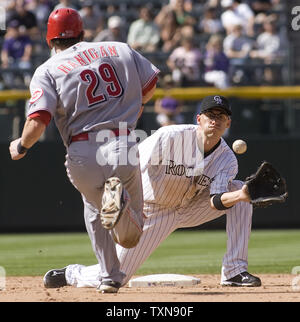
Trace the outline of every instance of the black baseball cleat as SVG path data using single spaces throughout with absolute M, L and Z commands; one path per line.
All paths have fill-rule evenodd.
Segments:
M 121 287 L 121 283 L 112 281 L 103 281 L 98 288 L 98 290 L 102 293 L 117 293 L 120 287 Z
M 261 282 L 260 278 L 257 277 L 252 275 L 246 271 L 237 275 L 232 278 L 222 282 L 221 281 L 221 285 L 226 286 L 236 286 L 253 287 L 257 287 L 261 286 Z
M 47 288 L 59 288 L 68 285 L 66 279 L 65 275 L 66 271 L 66 266 L 65 268 L 59 269 L 53 269 L 49 271 L 45 274 L 43 279 L 44 285 Z

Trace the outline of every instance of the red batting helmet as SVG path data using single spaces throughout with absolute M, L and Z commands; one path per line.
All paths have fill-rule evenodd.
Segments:
M 49 46 L 50 46 L 50 41 L 53 39 L 70 38 L 74 38 L 78 37 L 83 30 L 83 23 L 81 18 L 78 12 L 71 8 L 61 8 L 53 11 L 50 15 L 48 20 L 47 29 L 47 34 L 46 39 Z

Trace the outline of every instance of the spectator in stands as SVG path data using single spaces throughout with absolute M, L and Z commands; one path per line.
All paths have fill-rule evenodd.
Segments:
M 208 6 L 216 8 L 219 6 L 220 0 L 205 0 L 205 4 Z M 201 3 L 201 0 L 200 1 Z
M 158 26 L 154 23 L 153 19 L 152 12 L 147 6 L 143 6 L 140 10 L 140 19 L 136 20 L 131 23 L 129 28 L 127 42 L 133 49 L 145 52 L 153 52 L 158 49 L 160 38 L 160 32 Z
M 284 8 L 284 2 L 286 1 L 282 0 L 271 0 L 272 4 L 272 10 L 283 10 Z
M 203 17 L 201 16 L 198 23 L 198 30 L 202 33 L 211 34 L 215 34 L 221 32 L 223 32 L 223 26 L 221 20 L 217 15 L 217 13 L 216 8 L 212 7 L 209 7 L 205 9 Z
M 254 58 L 263 59 L 264 63 L 269 64 L 281 58 L 281 38 L 277 31 L 276 26 L 276 21 L 266 21 L 263 25 L 265 31 L 258 35 L 254 44 L 254 49 L 250 53 L 250 58 Z
M 106 2 L 106 4 L 105 8 L 107 16 L 111 16 L 116 15 L 122 12 L 126 12 L 127 8 L 126 3 L 119 2 L 115 2 L 112 4 L 108 2 Z M 126 7 L 126 11 L 125 9 Z
M 212 35 L 209 39 L 208 44 L 207 42 L 206 48 L 203 59 L 204 71 L 204 75 L 203 77 L 206 82 L 213 85 L 218 88 L 223 89 L 229 87 L 229 79 L 228 75 L 229 65 L 229 60 L 223 51 L 223 40 L 221 36 L 217 35 Z
M 271 13 L 271 12 L 274 8 L 276 12 L 276 6 L 280 0 L 279 1 L 275 0 L 248 0 L 248 3 L 255 15 L 254 25 L 255 31 L 255 37 L 260 33 L 261 33 L 263 29 L 263 25 L 265 21 L 271 19 L 269 18 L 274 17 L 274 19 L 279 19 L 279 17 L 277 17 L 276 13 Z
M 38 28 L 46 30 L 46 26 L 48 18 L 54 6 L 53 7 L 53 2 L 50 0 L 32 0 L 27 4 L 26 8 L 31 12 L 34 12 L 35 15 L 37 20 Z
M 160 25 L 160 36 L 162 45 L 161 48 L 163 52 L 169 52 L 179 45 L 181 37 L 181 29 L 176 19 L 176 16 L 174 11 L 168 11 L 165 16 L 165 18 Z
M 277 30 L 276 26 L 276 22 L 271 20 L 267 21 L 263 24 L 264 30 L 261 34 L 259 34 L 254 44 L 254 49 L 250 53 L 251 58 L 260 60 L 265 65 L 269 65 L 275 63 L 281 62 L 283 56 L 282 55 L 281 38 Z M 263 70 L 264 80 L 268 83 L 273 83 L 276 79 L 276 69 L 272 68 L 272 66 L 264 66 L 260 69 Z
M 196 19 L 192 16 L 191 12 L 187 11 L 188 6 L 185 3 L 190 1 L 182 0 L 174 0 L 174 5 L 173 7 L 176 14 L 176 16 L 177 20 L 180 25 L 188 25 L 195 26 L 196 24 Z
M 12 20 L 12 15 L 15 14 L 15 9 L 17 0 L 3 0 L 3 3 L 1 0 L 1 6 L 4 7 L 5 11 L 5 18 L 6 22 L 8 22 Z
M 71 0 L 58 0 L 59 3 L 55 5 L 54 10 L 61 8 L 68 8 L 77 9 L 76 6 L 73 5 L 73 1 Z
M 248 77 L 246 67 L 246 63 L 249 58 L 249 54 L 252 47 L 252 41 L 250 38 L 243 34 L 243 29 L 242 25 L 236 24 L 238 25 L 233 26 L 232 30 L 225 38 L 223 44 L 224 51 L 225 55 L 229 58 L 230 62 L 229 77 L 234 83 L 240 83 Z
M 33 12 L 27 10 L 25 0 L 16 0 L 15 5 L 14 11 L 11 15 L 10 21 L 18 21 L 19 25 L 19 26 L 23 26 L 26 28 L 26 32 L 31 38 L 32 39 L 40 39 L 40 33 L 38 29 L 38 26 L 36 16 Z
M 32 42 L 29 36 L 20 33 L 20 25 L 18 20 L 13 20 L 9 22 L 7 29 L 7 34 L 3 43 L 1 54 L 1 66 L 3 69 L 3 79 L 7 87 L 15 87 L 15 74 L 10 70 L 15 68 L 15 72 L 23 71 L 22 76 L 24 76 L 25 87 L 28 87 L 31 77 L 31 73 L 30 69 L 32 66 L 31 62 L 32 48 Z M 10 69 L 6 73 L 5 69 Z
M 199 48 L 195 46 L 194 39 L 193 37 L 184 37 L 181 41 L 181 45 L 173 50 L 167 61 L 167 65 L 172 73 L 172 79 L 176 86 L 194 86 L 198 85 L 201 78 L 200 71 L 201 56 L 201 52 Z
M 98 5 L 94 5 L 94 1 L 92 0 L 85 0 L 79 13 L 82 18 L 84 31 L 85 32 L 84 39 L 86 41 L 92 41 L 98 33 L 102 31 L 104 26 L 104 19 L 102 14 L 101 13 Z
M 96 36 L 93 41 L 113 41 L 126 42 L 127 37 L 127 33 L 124 29 L 124 22 L 121 17 L 117 16 L 112 16 L 108 19 L 107 26 L 108 28 L 103 30 L 97 35 Z
M 163 6 L 155 18 L 155 22 L 160 26 L 162 25 L 165 19 L 168 12 L 172 11 L 175 13 L 177 22 L 180 26 L 187 25 L 195 26 L 196 24 L 196 20 L 191 14 L 191 13 L 186 10 L 185 5 L 185 0 L 170 0 L 170 4 Z
M 254 35 L 254 19 L 255 17 L 253 12 L 249 6 L 245 3 L 242 3 L 242 0 L 221 0 L 221 4 L 225 11 L 221 15 L 221 19 L 223 26 L 225 29 L 227 34 L 230 34 L 234 26 L 238 25 L 242 25 L 244 29 L 244 33 L 252 38 Z
M 199 1 L 191 0 L 184 0 L 184 10 L 187 12 L 192 13 L 195 8 L 195 6 L 196 2 L 197 2 Z M 171 0 L 174 2 L 175 2 L 175 0 Z
M 156 114 L 156 122 L 158 127 L 170 125 L 175 124 L 182 124 L 184 121 L 183 115 L 181 113 L 181 107 L 182 103 L 178 100 L 174 98 L 170 95 L 170 89 L 174 88 L 174 83 L 171 75 L 168 74 L 163 77 L 162 83 L 162 87 L 164 90 L 164 97 L 155 100 L 154 106 L 154 110 Z
M 273 3 L 272 5 L 272 0 L 249 0 L 247 1 L 249 5 L 254 13 L 255 17 L 258 14 L 262 13 L 267 14 L 268 11 L 272 9 Z

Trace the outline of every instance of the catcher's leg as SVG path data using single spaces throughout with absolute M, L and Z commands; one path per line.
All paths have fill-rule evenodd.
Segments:
M 227 251 L 223 258 L 221 279 L 221 283 L 243 272 L 247 271 L 248 265 L 248 244 L 251 231 L 252 217 L 252 204 L 245 202 L 239 202 L 226 212 L 226 230 L 228 238 L 227 241 Z M 239 190 L 243 185 L 243 181 L 234 180 L 230 185 L 229 189 L 232 191 Z

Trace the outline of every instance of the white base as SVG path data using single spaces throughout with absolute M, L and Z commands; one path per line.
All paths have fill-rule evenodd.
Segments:
M 129 281 L 129 287 L 143 287 L 164 286 L 192 286 L 200 283 L 201 282 L 199 278 L 195 278 L 195 277 L 177 274 L 156 274 L 152 275 L 149 275 L 136 278 Z

